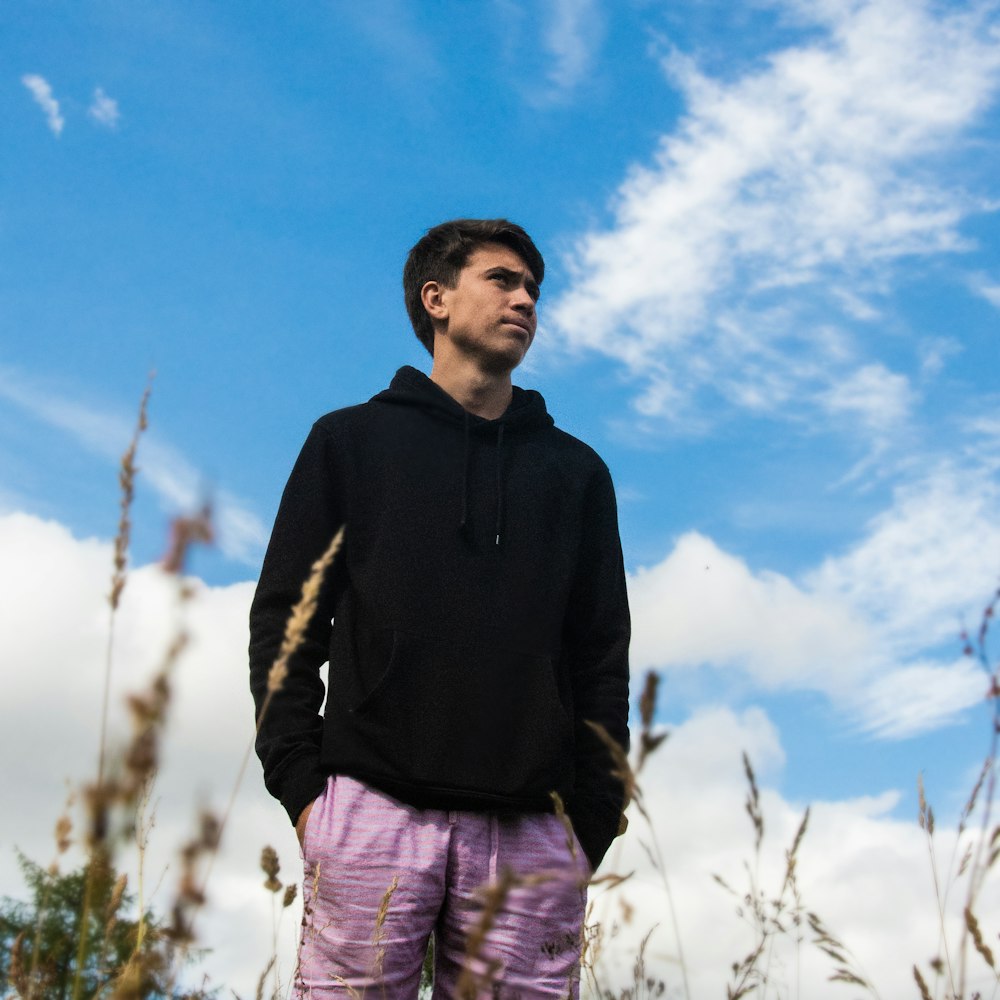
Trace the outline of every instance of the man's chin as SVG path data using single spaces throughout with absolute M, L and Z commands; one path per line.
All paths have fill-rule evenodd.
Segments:
M 496 376 L 508 375 L 521 364 L 527 351 L 521 351 L 492 355 L 487 358 L 483 359 L 482 370 Z
M 481 371 L 495 377 L 502 377 L 508 375 L 521 364 L 527 352 L 523 344 L 513 342 L 501 349 L 481 350 L 474 352 L 475 362 Z
M 530 345 L 525 343 L 522 338 L 509 338 L 502 342 L 495 342 L 489 346 L 479 343 L 456 344 L 461 354 L 474 363 L 480 371 L 493 377 L 506 377 L 521 364 Z

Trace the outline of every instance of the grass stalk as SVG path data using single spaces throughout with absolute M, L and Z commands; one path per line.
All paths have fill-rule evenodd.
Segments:
M 103 685 L 97 780 L 99 785 L 104 782 L 107 748 L 107 729 L 113 660 L 114 628 L 121 597 L 127 578 L 128 555 L 131 535 L 131 510 L 134 498 L 135 481 L 138 470 L 135 461 L 136 454 L 140 438 L 148 426 L 148 403 L 151 393 L 152 374 L 141 398 L 137 420 L 131 440 L 121 458 L 119 467 L 120 509 L 118 528 L 113 545 L 113 569 L 111 587 L 108 597 L 110 609 L 108 635 L 105 650 L 105 664 Z
M 987 643 L 990 626 L 1000 602 L 1000 589 L 998 589 L 982 613 L 974 650 L 966 639 L 965 652 L 974 656 L 989 678 L 990 685 L 988 693 L 992 708 L 991 736 L 985 769 L 987 773 L 979 834 L 970 867 L 964 910 L 966 914 L 974 913 L 975 905 L 987 874 L 996 856 L 992 849 L 993 838 L 989 833 L 996 790 L 996 765 L 1000 732 L 1000 662 L 994 667 L 989 658 Z M 958 996 L 964 995 L 967 971 L 968 942 L 970 937 L 969 920 L 963 922 L 959 948 L 959 970 Z M 989 843 L 991 850 L 984 863 L 983 853 Z
M 636 775 L 649 755 L 657 750 L 667 738 L 666 733 L 654 734 L 652 728 L 654 719 L 659 678 L 655 671 L 648 671 L 640 702 L 641 729 L 639 754 L 636 769 L 632 768 L 624 751 L 602 725 L 587 720 L 587 724 L 606 747 L 612 759 L 612 774 L 623 783 L 625 806 L 634 803 L 649 831 L 652 847 L 648 849 L 650 859 L 661 878 L 670 915 L 677 957 L 682 979 L 683 995 L 687 1000 L 691 1000 L 691 992 L 676 906 L 666 864 L 652 818 L 645 807 Z
M 207 898 L 207 892 L 221 840 L 228 823 L 253 750 L 254 741 L 273 698 L 281 689 L 288 672 L 290 660 L 303 641 L 309 624 L 315 612 L 324 578 L 343 542 L 344 530 L 342 526 L 334 536 L 324 553 L 315 561 L 302 587 L 300 598 L 290 613 L 279 653 L 269 672 L 267 692 L 258 717 L 254 737 L 249 741 L 223 813 L 214 828 L 212 843 L 193 842 L 189 847 L 199 860 L 204 857 L 204 871 L 200 878 L 195 874 L 195 857 L 186 862 L 187 870 L 174 912 L 184 912 L 183 925 L 178 927 L 179 943 L 170 980 L 172 986 L 179 972 L 180 962 L 186 955 L 186 950 L 194 932 L 194 922 Z M 179 568 L 180 561 L 168 560 L 168 568 Z
M 108 635 L 106 650 L 99 743 L 97 785 L 98 795 L 102 795 L 106 777 L 107 729 L 113 659 L 114 627 L 121 596 L 125 586 L 131 531 L 131 509 L 134 498 L 134 487 L 137 470 L 135 460 L 139 439 L 148 426 L 147 410 L 151 389 L 151 377 L 140 401 L 138 417 L 132 438 L 121 459 L 119 469 L 119 483 L 121 491 L 119 524 L 114 543 L 114 558 L 111 588 L 108 599 L 110 607 Z M 80 919 L 81 934 L 78 946 L 72 994 L 73 1000 L 80 1000 L 83 968 L 87 954 L 88 936 L 86 932 L 93 899 L 93 887 L 95 867 L 99 859 L 103 860 L 104 846 L 98 841 L 92 845 Z

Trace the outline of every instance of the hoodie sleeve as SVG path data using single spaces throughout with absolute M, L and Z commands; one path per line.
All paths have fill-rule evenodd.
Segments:
M 629 685 L 628 655 L 630 624 L 623 559 L 618 529 L 616 501 L 610 475 L 602 462 L 600 473 L 594 476 L 587 495 L 581 547 L 564 633 L 567 653 L 573 668 L 576 733 L 575 792 L 567 808 L 578 838 L 595 870 L 620 828 L 625 791 L 621 780 L 612 774 L 615 766 L 609 751 L 587 722 L 597 723 L 627 754 L 629 746 L 628 711 Z
M 321 556 L 343 522 L 343 503 L 338 494 L 337 454 L 330 431 L 318 424 L 313 427 L 299 455 L 283 493 L 250 613 L 250 682 L 258 725 L 256 751 L 262 762 L 266 789 L 280 801 L 294 824 L 304 807 L 321 793 L 327 777 L 319 762 L 323 720 L 320 713 L 326 691 L 318 670 L 327 659 L 337 579 L 342 576 L 342 551 L 337 557 L 321 587 L 317 607 L 301 644 L 289 660 L 287 677 L 261 717 L 270 669 L 277 658 L 290 612 L 300 598 L 303 583 L 309 577 L 313 563 Z

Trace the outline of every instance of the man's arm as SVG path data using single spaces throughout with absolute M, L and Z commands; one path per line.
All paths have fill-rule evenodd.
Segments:
M 630 621 L 614 491 L 608 471 L 604 466 L 591 482 L 586 501 L 581 553 L 564 630 L 566 650 L 573 672 L 576 728 L 575 792 L 567 809 L 578 837 L 593 867 L 597 867 L 619 829 L 624 801 L 623 781 L 611 774 L 616 768 L 609 750 L 587 722 L 597 723 L 627 754 L 629 745 L 628 714 L 629 683 L 628 660 Z
M 250 614 L 250 684 L 258 720 L 256 750 L 262 762 L 266 787 L 283 805 L 294 825 L 305 807 L 321 792 L 327 777 L 319 762 L 323 721 L 320 712 L 325 692 L 318 670 L 327 659 L 337 580 L 342 577 L 342 553 L 323 581 L 316 610 L 301 644 L 289 660 L 287 676 L 261 716 L 267 693 L 268 676 L 279 651 L 290 611 L 300 599 L 303 583 L 341 525 L 343 512 L 337 489 L 336 451 L 329 431 L 315 424 L 292 470 L 279 507 Z

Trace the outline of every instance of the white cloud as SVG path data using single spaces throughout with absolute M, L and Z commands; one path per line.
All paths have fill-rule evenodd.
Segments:
M 59 102 L 55 99 L 50 83 L 43 77 L 36 74 L 26 74 L 21 77 L 22 82 L 31 93 L 35 101 L 42 109 L 45 114 L 48 126 L 56 137 L 60 135 L 64 127 L 65 122 L 60 112 Z
M 681 536 L 666 559 L 631 575 L 628 588 L 634 617 L 632 659 L 635 669 L 693 670 L 703 666 L 739 671 L 754 689 L 821 691 L 861 728 L 881 738 L 901 738 L 950 724 L 984 696 L 984 678 L 971 662 L 955 660 L 962 624 L 976 627 L 981 607 L 995 588 L 1000 565 L 1000 489 L 990 473 L 944 465 L 895 492 L 893 504 L 870 523 L 861 539 L 844 551 L 830 557 L 796 581 L 775 572 L 754 570 L 695 531 Z M 952 644 L 942 663 L 933 659 L 936 646 Z
M 549 20 L 544 33 L 544 44 L 553 59 L 548 78 L 552 88 L 551 96 L 563 97 L 577 87 L 589 70 L 595 49 L 601 38 L 601 14 L 597 0 L 557 0 L 545 6 L 549 11 Z
M 855 319 L 868 322 L 881 318 L 881 311 L 864 298 L 855 290 L 843 287 L 836 287 L 831 290 L 835 298 L 841 305 L 847 314 Z
M 965 450 L 986 468 L 990 469 L 995 474 L 1000 473 L 1000 417 L 993 415 L 1000 412 L 1000 396 L 992 395 L 981 400 L 980 415 L 964 420 L 963 430 L 970 436 Z
M 201 507 L 207 498 L 211 500 L 219 547 L 227 556 L 252 566 L 257 566 L 266 538 L 265 527 L 243 500 L 223 489 L 211 490 L 206 487 L 205 477 L 153 429 L 143 435 L 137 462 L 142 480 L 150 484 L 168 514 L 189 513 Z M 66 398 L 12 370 L 0 368 L 0 397 L 47 424 L 68 434 L 93 453 L 115 464 L 119 461 L 133 433 L 135 417 L 116 414 Z
M 862 660 L 874 643 L 866 621 L 835 595 L 826 598 L 804 590 L 776 572 L 753 574 L 744 562 L 722 551 L 709 539 L 692 531 L 681 537 L 668 557 L 654 567 L 638 570 L 629 581 L 630 604 L 634 620 L 631 656 L 634 669 L 657 668 L 696 668 L 702 665 L 737 667 L 750 673 L 756 685 L 766 688 L 810 686 L 831 694 L 848 692 L 857 682 Z
M 958 634 L 965 616 L 978 616 L 980 606 L 994 588 L 1000 564 L 1000 485 L 988 470 L 964 469 L 946 463 L 914 482 L 896 489 L 893 506 L 872 520 L 862 540 L 842 554 L 828 558 L 807 578 L 805 585 L 819 593 L 838 595 L 864 614 L 878 628 L 884 644 L 895 655 L 911 655 Z
M 97 87 L 94 92 L 93 100 L 88 110 L 88 115 L 98 124 L 111 129 L 116 129 L 120 118 L 120 113 L 117 100 L 108 96 L 101 87 Z
M 988 302 L 1000 309 L 1000 285 L 988 285 L 979 288 L 980 293 Z
M 876 677 L 866 688 L 857 706 L 862 726 L 869 731 L 885 738 L 903 737 L 930 730 L 952 723 L 971 705 L 984 700 L 989 684 L 984 672 L 968 658 L 944 666 L 932 663 L 910 665 Z
M 984 274 L 978 274 L 971 277 L 970 282 L 970 286 L 973 291 L 995 307 L 1000 308 L 1000 282 L 993 278 Z
M 963 348 L 960 342 L 953 338 L 941 337 L 925 338 L 919 345 L 921 375 L 927 378 L 932 378 L 942 371 L 950 357 L 961 353 Z
M 669 55 L 664 66 L 686 101 L 687 113 L 672 132 L 664 136 L 650 164 L 633 166 L 614 199 L 612 226 L 580 236 L 567 258 L 571 287 L 546 311 L 553 330 L 570 349 L 598 351 L 620 361 L 644 389 L 638 403 L 641 413 L 683 420 L 718 405 L 769 410 L 812 407 L 814 399 L 845 394 L 870 364 L 876 340 L 864 345 L 840 331 L 836 352 L 826 337 L 815 338 L 818 317 L 843 312 L 850 323 L 869 322 L 879 314 L 869 294 L 888 287 L 889 264 L 903 256 L 952 252 L 966 247 L 958 223 L 983 207 L 934 167 L 933 155 L 949 150 L 995 96 L 1000 76 L 1000 48 L 987 4 L 943 11 L 922 0 L 868 0 L 794 7 L 804 20 L 820 19 L 825 33 L 772 55 L 764 65 L 730 82 L 711 79 L 679 52 Z
M 864 366 L 846 376 L 821 396 L 821 404 L 830 414 L 849 413 L 856 414 L 868 429 L 878 435 L 890 430 L 908 417 L 914 402 L 914 394 L 906 377 L 890 371 L 878 362 Z
M 569 101 L 588 80 L 604 36 L 605 17 L 600 0 L 491 0 L 492 18 L 497 27 L 497 42 L 502 58 L 512 71 L 512 82 L 528 105 L 542 110 L 562 105 Z
M 21 895 L 12 844 L 44 864 L 51 857 L 51 830 L 64 798 L 64 778 L 77 781 L 93 773 L 108 613 L 106 599 L 111 563 L 110 543 L 75 539 L 60 525 L 22 514 L 0 516 L 0 634 L 4 635 L 7 669 L 0 725 L 8 758 L 19 763 L 8 771 L 8 797 L 19 804 L 0 855 L 0 894 Z M 787 754 L 780 735 L 763 710 L 705 706 L 676 728 L 667 743 L 648 760 L 641 782 L 669 873 L 694 997 L 723 995 L 730 963 L 747 953 L 749 937 L 733 901 L 711 879 L 717 872 L 741 890 L 745 880 L 744 860 L 752 860 L 753 831 L 743 811 L 745 788 L 739 753 L 747 750 L 756 768 L 767 832 L 758 870 L 763 885 L 774 890 L 805 804 L 787 801 L 775 789 Z M 860 958 L 884 997 L 909 996 L 910 965 L 934 954 L 939 939 L 925 844 L 915 824 L 889 818 L 899 796 L 892 790 L 875 788 L 867 798 L 817 803 L 799 857 L 798 879 L 803 899 Z M 156 821 L 148 850 L 146 882 L 161 913 L 172 897 L 174 851 L 191 832 L 197 806 L 223 807 L 252 733 L 252 708 L 246 684 L 246 621 L 252 586 L 209 587 L 192 580 L 197 593 L 186 614 L 193 640 L 176 667 L 162 776 L 156 790 Z M 198 924 L 201 941 L 213 948 L 199 966 L 242 996 L 251 996 L 271 945 L 270 904 L 256 863 L 262 844 L 273 843 L 285 863 L 282 877 L 297 878 L 295 837 L 280 807 L 265 795 L 256 762 L 252 761 L 209 885 L 209 907 Z M 672 926 L 661 885 L 640 842 L 651 839 L 640 818 L 633 815 L 628 837 L 611 848 L 607 868 L 636 874 L 620 892 L 635 909 L 631 924 L 622 923 L 620 905 L 595 890 L 595 917 L 622 927 L 602 962 L 602 978 L 617 987 L 631 981 L 634 944 L 656 922 L 647 956 L 648 971 L 678 985 Z M 131 574 L 116 629 L 112 730 L 115 744 L 125 735 L 121 694 L 143 688 L 174 630 L 174 588 L 154 566 Z M 802 995 L 818 1000 L 842 997 L 842 987 L 825 982 L 831 968 L 813 948 L 802 946 Z M 294 967 L 291 949 L 300 910 L 287 913 L 281 932 L 284 977 Z M 791 983 L 793 955 L 778 942 L 773 974 Z M 1000 915 L 995 889 L 989 886 L 979 916 L 991 928 Z M 951 839 L 939 831 L 939 849 L 946 857 Z

